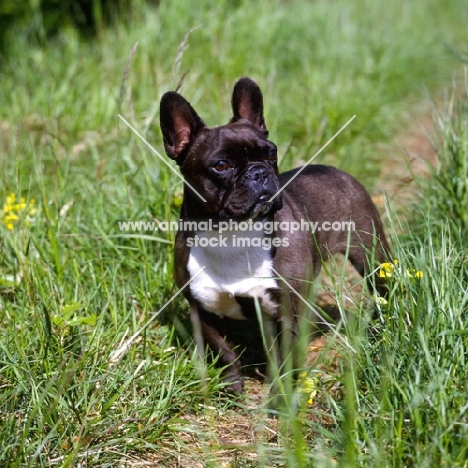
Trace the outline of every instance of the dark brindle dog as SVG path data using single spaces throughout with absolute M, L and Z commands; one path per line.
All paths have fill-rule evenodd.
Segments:
M 366 190 L 351 176 L 335 168 L 321 165 L 307 165 L 281 193 L 276 194 L 299 170 L 278 174 L 276 145 L 270 141 L 264 119 L 262 94 L 257 84 L 248 78 L 242 78 L 235 85 L 232 98 L 233 117 L 227 125 L 208 128 L 187 101 L 179 93 L 169 92 L 162 97 L 160 107 L 160 123 L 168 156 L 176 161 L 186 181 L 180 220 L 197 222 L 191 228 L 178 231 L 175 248 L 175 275 L 179 288 L 194 277 L 184 293 L 190 304 L 191 318 L 194 328 L 205 341 L 198 339 L 198 346 L 209 345 L 226 367 L 225 375 L 231 391 L 242 392 L 243 382 L 237 343 L 229 339 L 229 323 L 255 315 L 255 303 L 259 304 L 264 318 L 280 323 L 284 313 L 292 314 L 293 320 L 299 309 L 298 297 L 279 278 L 279 274 L 298 292 L 304 291 L 302 280 L 314 278 L 320 272 L 321 264 L 330 254 L 345 253 L 360 274 L 364 275 L 373 270 L 368 260 L 384 261 L 388 247 L 378 212 Z M 331 230 L 337 223 L 354 222 L 354 230 Z M 308 222 L 320 227 L 313 234 L 304 227 Z M 377 289 L 383 291 L 383 287 L 376 278 Z

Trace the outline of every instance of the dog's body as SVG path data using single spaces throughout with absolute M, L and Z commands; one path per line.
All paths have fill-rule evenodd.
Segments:
M 373 255 L 380 262 L 384 261 L 388 247 L 377 210 L 364 188 L 348 174 L 328 166 L 314 165 L 277 175 L 276 145 L 267 140 L 268 132 L 263 119 L 263 99 L 259 87 L 247 77 L 236 82 L 232 98 L 233 117 L 227 125 L 208 129 L 187 101 L 177 93 L 169 92 L 162 97 L 160 119 L 167 155 L 177 161 L 186 182 L 180 220 L 196 222 L 204 227 L 211 220 L 209 228 L 181 230 L 177 233 L 175 249 L 175 277 L 179 287 L 192 280 L 183 291 L 190 304 L 192 321 L 195 329 L 204 338 L 196 343 L 202 350 L 205 342 L 219 355 L 232 391 L 241 392 L 243 387 L 237 343 L 228 340 L 230 319 L 239 320 L 255 316 L 256 302 L 267 319 L 280 323 L 285 309 L 294 317 L 298 310 L 298 292 L 303 291 L 303 279 L 313 279 L 319 272 L 321 264 L 330 254 L 345 253 L 362 276 L 370 271 L 369 260 Z M 353 231 L 329 229 L 335 222 L 345 226 L 350 222 L 354 223 Z M 316 227 L 315 234 L 303 227 L 312 222 Z M 284 229 L 294 223 L 301 224 L 302 229 Z M 376 277 L 377 289 L 383 289 Z

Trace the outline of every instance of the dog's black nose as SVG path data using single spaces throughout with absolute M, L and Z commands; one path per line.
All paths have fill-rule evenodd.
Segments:
M 264 202 L 268 201 L 271 197 L 270 195 L 265 194 L 263 195 L 259 198 L 259 202 Z
M 247 171 L 246 176 L 247 179 L 255 181 L 262 181 L 262 182 L 268 177 L 268 173 L 265 167 L 259 166 L 253 166 Z

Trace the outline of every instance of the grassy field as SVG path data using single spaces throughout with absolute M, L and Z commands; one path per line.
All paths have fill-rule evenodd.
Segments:
M 6 55 L 0 67 L 0 466 L 152 466 L 309 467 L 466 466 L 468 431 L 467 377 L 468 329 L 468 99 L 462 64 L 452 51 L 466 55 L 468 14 L 465 1 L 328 1 L 217 2 L 206 0 L 197 3 L 161 1 L 157 7 L 135 1 L 131 16 L 87 41 L 68 28 L 43 47 L 30 42 L 23 31 L 12 31 Z M 408 220 L 397 218 L 391 206 L 386 207 L 385 219 L 398 263 L 387 267 L 391 296 L 379 306 L 378 317 L 370 324 L 364 300 L 356 304 L 353 319 L 345 322 L 339 332 L 345 337 L 329 344 L 341 356 L 325 371 L 310 367 L 302 384 L 293 389 L 290 375 L 281 372 L 286 403 L 273 422 L 261 402 L 253 409 L 249 398 L 233 401 L 220 393 L 219 371 L 209 366 L 204 381 L 196 364 L 193 343 L 180 337 L 188 305 L 178 296 L 160 315 L 156 314 L 177 291 L 172 279 L 172 232 L 120 232 L 118 221 L 177 220 L 182 183 L 118 118 L 119 112 L 163 154 L 158 121 L 159 97 L 177 85 L 209 125 L 223 124 L 230 118 L 229 101 L 233 83 L 244 74 L 253 77 L 263 88 L 270 138 L 278 144 L 282 171 L 305 161 L 353 115 L 357 117 L 316 161 L 332 164 L 355 175 L 374 194 L 378 193 L 384 146 L 408 125 L 407 114 L 428 95 L 448 86 L 453 76 L 461 84 L 434 116 L 440 168 L 427 179 L 420 179 L 420 199 L 408 211 Z M 255 433 L 249 445 L 221 437 L 216 430 L 235 425 Z

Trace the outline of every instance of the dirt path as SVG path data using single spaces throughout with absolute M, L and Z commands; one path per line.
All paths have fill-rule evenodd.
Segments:
M 437 161 L 437 156 L 433 144 L 434 124 L 430 102 L 424 102 L 411 112 L 407 114 L 404 118 L 407 129 L 398 135 L 390 146 L 383 149 L 383 158 L 385 162 L 381 166 L 381 190 L 386 193 L 391 207 L 398 210 L 409 202 L 414 201 L 414 196 L 417 188 L 414 182 L 414 176 L 429 175 L 428 163 L 435 168 Z M 376 200 L 378 205 L 382 204 L 382 200 Z

